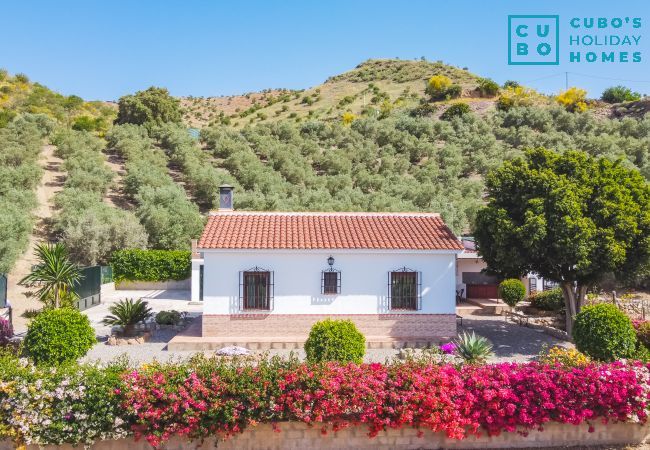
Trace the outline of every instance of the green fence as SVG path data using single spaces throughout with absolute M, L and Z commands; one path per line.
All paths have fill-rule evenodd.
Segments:
M 81 273 L 83 277 L 79 285 L 75 287 L 74 291 L 78 295 L 77 306 L 78 310 L 84 310 L 99 304 L 101 300 L 102 271 L 101 266 L 92 266 L 81 269 Z
M 5 274 L 0 274 L 0 308 L 5 308 L 7 304 L 7 275 Z

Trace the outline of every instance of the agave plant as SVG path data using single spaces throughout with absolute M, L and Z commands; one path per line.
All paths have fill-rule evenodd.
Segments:
M 459 336 L 457 340 L 454 342 L 456 346 L 455 350 L 456 354 L 469 364 L 481 364 L 486 362 L 493 354 L 492 350 L 493 348 L 489 340 L 484 337 L 477 335 L 472 331 L 471 334 L 465 332 Z
M 148 302 L 142 300 L 124 299 L 109 307 L 110 315 L 106 316 L 102 321 L 103 324 L 114 326 L 121 326 L 125 336 L 130 336 L 134 335 L 135 327 L 137 324 L 144 321 L 152 316 L 152 311 L 148 306 Z

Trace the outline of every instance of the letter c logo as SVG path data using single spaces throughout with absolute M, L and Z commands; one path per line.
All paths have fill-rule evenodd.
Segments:
M 516 34 L 520 37 L 527 37 L 528 35 L 529 34 L 521 31 L 522 29 L 524 30 L 528 29 L 528 26 L 523 24 L 516 27 Z

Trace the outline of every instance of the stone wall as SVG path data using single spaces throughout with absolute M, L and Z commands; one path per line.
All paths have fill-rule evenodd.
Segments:
M 125 280 L 115 284 L 115 289 L 118 290 L 191 290 L 191 278 L 183 280 L 151 281 L 135 281 Z
M 390 449 L 400 450 L 413 449 L 478 449 L 501 448 L 541 448 L 563 446 L 586 446 L 632 444 L 638 444 L 650 441 L 650 426 L 628 423 L 603 425 L 598 421 L 594 421 L 595 432 L 589 433 L 587 424 L 577 426 L 554 423 L 547 424 L 542 431 L 531 431 L 527 436 L 517 433 L 503 433 L 499 436 L 489 437 L 485 435 L 458 440 L 445 438 L 444 433 L 433 433 L 425 430 L 420 438 L 416 430 L 410 428 L 392 429 L 384 432 L 373 438 L 367 437 L 367 430 L 364 426 L 350 427 L 335 433 L 330 431 L 324 436 L 318 426 L 310 427 L 302 423 L 279 423 L 280 432 L 275 432 L 270 425 L 263 424 L 217 444 L 220 450 L 244 450 L 265 449 L 272 450 L 295 449 L 371 449 L 375 450 Z M 148 450 L 152 448 L 143 440 L 123 439 L 123 440 L 99 442 L 92 446 L 93 450 Z M 205 448 L 215 448 L 215 438 L 201 442 L 191 442 L 175 437 L 162 448 L 169 450 L 179 450 Z M 75 447 L 67 445 L 44 447 L 49 450 L 58 449 L 71 450 Z M 8 444 L 0 442 L 0 450 L 7 450 L 13 447 Z M 37 450 L 39 446 L 31 445 L 26 449 Z

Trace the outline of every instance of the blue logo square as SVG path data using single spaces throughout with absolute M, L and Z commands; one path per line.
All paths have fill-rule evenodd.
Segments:
M 508 15 L 508 65 L 559 65 L 559 15 Z

